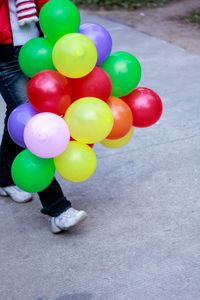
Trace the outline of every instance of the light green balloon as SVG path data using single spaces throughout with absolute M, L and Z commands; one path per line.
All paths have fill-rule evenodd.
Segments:
M 121 97 L 126 95 L 133 91 L 138 84 L 140 80 L 141 76 L 141 67 L 139 62 L 134 56 L 129 53 L 125 52 L 113 52 L 108 58 L 101 66 L 101 68 L 105 71 L 106 71 L 110 78 L 112 83 L 112 91 L 111 95 L 117 97 Z
M 94 172 L 96 168 L 97 161 L 96 156 L 94 152 L 89 146 L 79 142 L 75 141 L 71 141 L 68 146 L 63 153 L 58 156 L 54 158 L 55 165 L 58 172 L 63 178 L 72 182 L 81 182 L 87 180 Z
M 40 26 L 45 36 L 52 41 L 55 42 L 61 37 L 69 33 L 74 33 L 78 32 L 80 24 L 80 16 L 79 12 L 77 8 L 73 3 L 73 2 L 66 0 L 51 0 L 46 3 L 42 8 L 39 16 L 39 20 Z
M 20 67 L 25 74 L 29 77 L 33 76 L 37 73 L 43 70 L 56 70 L 53 64 L 52 57 L 52 53 L 54 45 L 53 43 L 52 43 L 48 40 L 44 38 L 36 38 L 30 40 L 22 46 L 22 47 L 19 54 L 19 63 Z
M 77 141 L 88 144 L 96 143 L 103 140 L 108 136 L 112 129 L 114 121 L 112 112 L 108 104 L 101 100 L 97 98 L 93 97 L 84 97 L 72 103 L 66 112 L 64 119 L 68 125 L 70 130 L 71 137 Z
M 11 168 L 11 172 L 13 180 L 18 187 L 25 191 L 32 193 L 40 192 L 49 186 L 54 177 L 55 171 L 55 167 L 53 159 L 45 159 L 38 157 L 33 154 L 27 149 L 18 154 L 13 163 Z

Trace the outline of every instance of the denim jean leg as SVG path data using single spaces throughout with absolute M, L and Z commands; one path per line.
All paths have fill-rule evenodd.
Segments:
M 54 178 L 52 182 L 47 189 L 43 190 L 43 191 L 38 193 L 40 198 L 40 200 L 43 206 L 43 209 L 40 211 L 44 214 L 46 214 L 50 216 L 55 217 L 59 215 L 68 208 L 71 207 L 71 203 L 64 197 L 62 190 L 56 179 Z
M 18 60 L 16 52 L 14 54 L 13 60 L 8 62 L 0 62 L 0 92 L 6 104 L 6 113 L 4 123 L 4 130 L 1 144 L 0 153 L 0 187 L 12 185 L 13 181 L 11 177 L 11 165 L 14 159 L 23 149 L 14 143 L 10 137 L 8 132 L 7 125 L 8 119 L 11 112 L 19 105 L 27 101 L 26 89 L 27 91 L 28 78 L 21 72 L 18 64 Z
M 19 105 L 27 102 L 27 87 L 29 79 L 24 75 L 20 69 L 18 62 L 18 56 L 20 47 L 14 47 L 14 55 L 12 60 L 8 62 L 0 62 L 0 92 L 6 104 L 6 110 L 7 108 L 5 119 L 4 130 L 0 150 L 0 187 L 8 186 L 14 184 L 11 175 L 11 166 L 14 159 L 23 149 L 14 143 L 10 137 L 8 131 L 7 127 L 7 123 L 10 113 Z M 39 194 L 40 199 L 43 206 L 42 212 L 51 216 L 56 216 L 61 213 L 67 208 L 71 206 L 71 204 L 64 196 L 61 188 L 57 181 L 54 179 L 48 188 L 41 192 Z

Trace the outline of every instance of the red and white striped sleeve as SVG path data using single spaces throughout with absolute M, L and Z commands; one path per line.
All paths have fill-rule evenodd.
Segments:
M 15 0 L 16 2 L 16 6 L 18 21 L 20 26 L 23 26 L 24 24 L 28 24 L 32 22 L 38 22 L 38 14 L 36 4 L 34 0 Z

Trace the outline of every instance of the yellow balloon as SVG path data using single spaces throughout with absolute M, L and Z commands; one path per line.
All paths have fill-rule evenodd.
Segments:
M 79 78 L 84 76 L 88 74 L 92 71 L 96 64 L 97 60 L 97 51 L 95 46 L 89 38 L 84 35 L 77 33 L 72 33 L 64 36 L 59 39 L 55 45 L 53 49 L 52 58 L 53 58 L 53 62 L 56 68 L 61 74 L 70 78 Z
M 113 127 L 114 122 L 112 112 L 109 106 L 103 101 L 99 99 L 91 97 L 86 97 L 78 100 L 71 104 L 65 114 L 64 118 L 68 125 L 70 130 L 71 137 L 78 141 L 82 142 L 86 144 L 92 144 L 101 141 L 107 137 L 111 131 Z
M 94 152 L 89 146 L 79 142 L 75 141 L 70 141 L 67 148 L 66 149 L 63 153 L 56 157 L 54 159 L 55 166 L 59 174 L 64 178 L 69 181 L 74 182 L 81 182 L 87 180 L 94 172 L 96 168 L 97 161 L 96 160 L 96 156 Z
M 109 148 L 119 148 L 125 145 L 129 142 L 133 135 L 134 129 L 134 127 L 132 127 L 128 133 L 128 134 L 123 137 L 119 139 L 112 140 L 110 139 L 106 139 L 101 142 L 102 145 Z

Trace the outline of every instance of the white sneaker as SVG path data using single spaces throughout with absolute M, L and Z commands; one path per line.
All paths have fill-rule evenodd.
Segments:
M 51 217 L 51 231 L 54 233 L 58 233 L 64 230 L 67 230 L 72 227 L 78 224 L 84 220 L 85 220 L 87 216 L 86 212 L 82 210 L 80 211 L 74 209 L 74 208 L 71 207 L 69 208 L 58 216 L 56 217 Z
M 29 201 L 32 200 L 32 194 L 29 193 L 22 190 L 18 187 L 14 185 L 15 186 L 11 186 L 0 188 L 0 195 L 3 196 L 8 196 L 14 201 L 20 203 L 24 203 Z
M 4 191 L 4 189 L 0 187 L 0 196 L 5 197 L 9 195 Z

